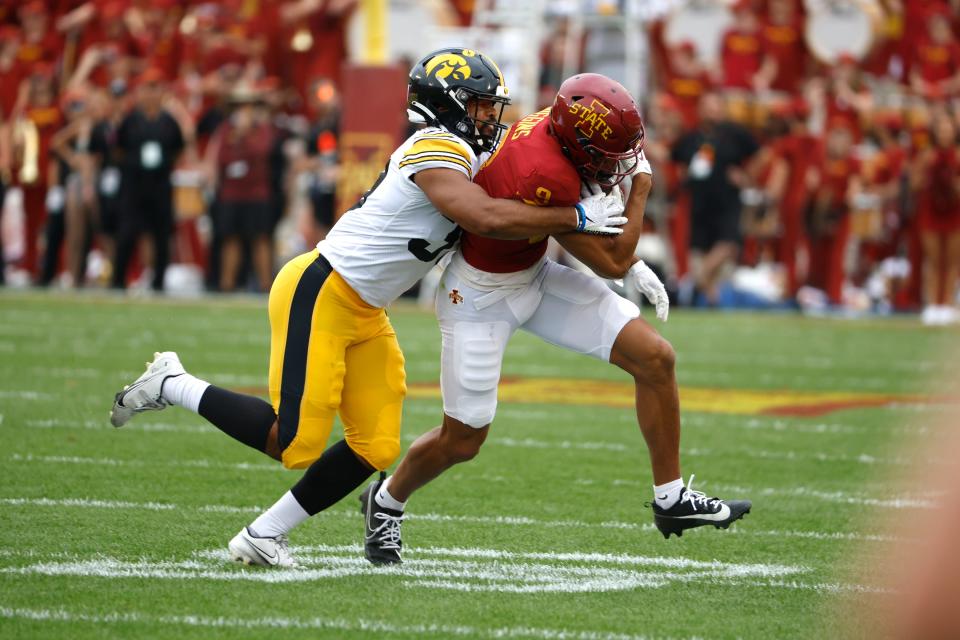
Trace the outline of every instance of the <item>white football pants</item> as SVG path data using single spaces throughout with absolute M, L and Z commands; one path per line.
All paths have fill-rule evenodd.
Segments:
M 640 315 L 637 305 L 617 295 L 600 278 L 578 272 L 546 258 L 522 273 L 492 274 L 475 269 L 466 263 L 458 250 L 444 271 L 436 297 L 436 311 L 442 335 L 441 384 L 444 412 L 451 417 L 473 427 L 480 428 L 493 422 L 497 404 L 497 390 L 505 349 L 510 338 L 517 329 L 523 329 L 553 344 L 607 361 L 617 336 L 629 321 Z

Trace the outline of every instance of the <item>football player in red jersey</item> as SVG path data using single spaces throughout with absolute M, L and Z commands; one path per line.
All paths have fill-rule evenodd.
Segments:
M 635 380 L 637 418 L 650 453 L 655 486 L 654 521 L 665 537 L 688 528 L 710 524 L 725 528 L 749 511 L 751 502 L 712 499 L 682 483 L 679 456 L 680 419 L 673 347 L 640 317 L 637 306 L 613 292 L 602 280 L 561 265 L 545 257 L 547 237 L 502 241 L 466 233 L 445 269 L 437 296 L 437 314 L 442 334 L 441 383 L 444 405 L 444 423 L 416 440 L 392 477 L 372 483 L 360 498 L 367 523 L 365 549 L 369 561 L 379 564 L 401 562 L 400 525 L 406 500 L 416 490 L 453 465 L 474 458 L 485 440 L 495 413 L 502 360 L 510 336 L 521 327 L 552 344 L 608 361 L 631 374 Z M 669 303 L 663 285 L 652 271 L 634 256 L 652 176 L 642 152 L 644 128 L 637 105 L 622 85 L 599 74 L 581 74 L 564 81 L 552 107 L 521 119 L 505 134 L 503 142 L 475 179 L 493 197 L 515 198 L 544 206 L 577 202 L 583 185 L 621 192 L 621 182 L 630 179 L 624 233 L 615 239 L 558 235 L 559 243 L 603 278 L 631 276 L 637 287 L 656 307 L 658 318 L 666 321 Z

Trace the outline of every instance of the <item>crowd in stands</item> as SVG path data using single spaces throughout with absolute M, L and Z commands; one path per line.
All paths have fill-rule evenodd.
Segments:
M 803 30 L 811 8 L 799 0 L 739 0 L 731 4 L 732 24 L 721 37 L 717 65 L 703 64 L 693 41 L 667 41 L 662 21 L 650 29 L 656 91 L 646 108 L 650 134 L 646 148 L 657 169 L 661 229 L 671 240 L 681 296 L 714 306 L 747 291 L 762 301 L 819 309 L 876 310 L 923 310 L 923 321 L 934 324 L 956 323 L 960 249 L 960 3 L 937 0 L 885 1 L 876 5 L 882 11 L 872 47 L 858 58 L 842 50 L 830 61 L 814 55 Z
M 314 206 L 295 234 L 300 248 L 312 245 L 333 222 L 339 113 L 338 76 L 346 56 L 345 24 L 356 9 L 357 0 L 332 0 L 185 2 L 174 0 L 33 0 L 26 2 L 0 1 L 0 180 L 5 213 L 18 212 L 18 220 L 5 220 L 8 255 L 0 258 L 0 284 L 7 273 L 18 283 L 80 287 L 96 282 L 119 289 L 135 283 L 163 291 L 170 259 L 203 265 L 209 289 L 266 291 L 272 282 L 275 258 L 274 232 L 287 210 L 288 193 L 301 192 Z
M 358 0 L 227 0 L 217 3 L 182 0 L 0 0 L 0 178 L 22 211 L 21 238 L 6 238 L 16 252 L 0 259 L 11 276 L 35 284 L 81 287 L 95 282 L 122 289 L 135 281 L 161 291 L 170 259 L 201 264 L 207 289 L 267 291 L 278 256 L 313 245 L 335 220 L 340 68 L 346 57 L 345 27 Z M 655 169 L 655 190 L 648 207 L 651 237 L 664 239 L 655 261 L 681 303 L 798 305 L 806 309 L 921 310 L 932 325 L 957 321 L 956 299 L 960 265 L 960 1 L 954 0 L 876 0 L 882 19 L 869 53 L 842 53 L 830 62 L 813 54 L 803 31 L 810 10 L 802 0 L 739 0 L 730 4 L 732 20 L 713 65 L 693 41 L 667 39 L 663 20 L 648 25 L 651 87 L 642 98 L 647 124 L 646 152 Z M 557 37 L 544 41 L 541 95 L 546 103 L 559 80 L 556 70 L 566 54 Z M 290 216 L 300 201 L 310 214 Z M 294 232 L 277 233 L 284 221 Z

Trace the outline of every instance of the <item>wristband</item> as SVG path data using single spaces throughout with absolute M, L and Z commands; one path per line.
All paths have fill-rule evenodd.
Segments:
M 576 231 L 580 232 L 585 228 L 586 220 L 586 215 L 583 206 L 578 203 L 574 205 L 577 215 L 577 224 Z

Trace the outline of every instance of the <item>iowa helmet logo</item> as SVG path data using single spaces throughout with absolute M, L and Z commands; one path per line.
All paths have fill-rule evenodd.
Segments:
M 466 80 L 471 75 L 471 69 L 465 57 L 463 56 L 451 53 L 445 53 L 434 57 L 426 64 L 425 69 L 428 75 L 432 75 L 439 79 L 445 79 L 451 76 L 456 80 Z M 467 55 L 472 52 L 465 50 L 463 53 Z

